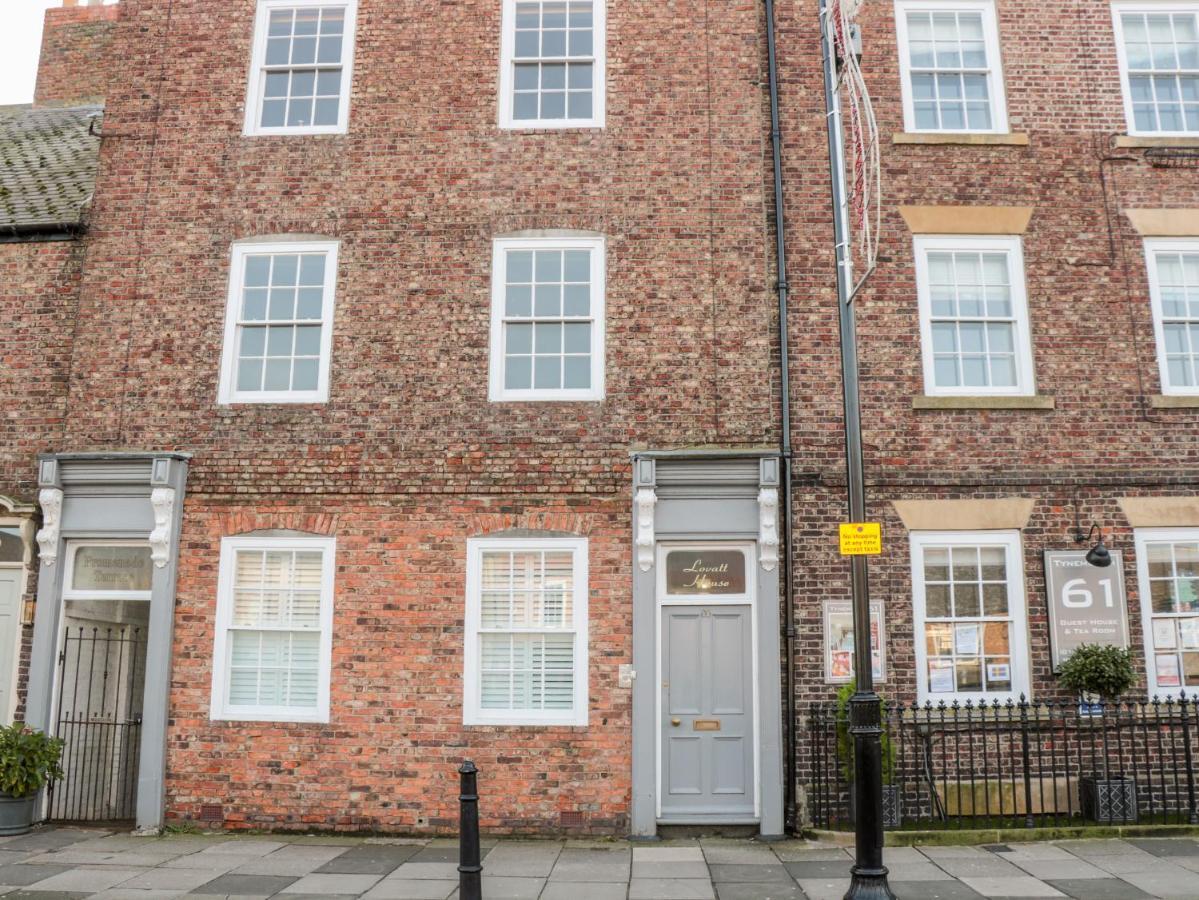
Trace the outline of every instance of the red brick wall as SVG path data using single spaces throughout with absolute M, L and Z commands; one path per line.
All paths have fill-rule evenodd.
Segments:
M 119 5 L 76 7 L 57 7 L 46 10 L 34 103 L 39 106 L 70 106 L 103 103 L 114 79 L 120 77 L 120 64 L 111 54 L 113 36 L 121 9 Z
M 1130 207 L 1199 207 L 1199 185 L 1193 168 L 1154 168 L 1141 150 L 1114 149 L 1114 137 L 1125 130 L 1109 4 L 998 0 L 998 19 L 1011 131 L 1029 134 L 1029 146 L 897 145 L 891 139 L 904 129 L 892 4 L 865 4 L 861 18 L 865 70 L 882 134 L 884 208 L 880 264 L 857 304 L 861 358 L 864 437 L 871 518 L 884 521 L 886 554 L 870 563 L 872 596 L 886 601 L 890 677 L 882 693 L 911 701 L 915 690 L 908 535 L 891 506 L 891 499 L 1029 497 L 1037 501 L 1023 540 L 1033 693 L 1040 698 L 1060 693 L 1048 668 L 1047 626 L 1041 554 L 1044 549 L 1073 549 L 1074 499 L 1085 525 L 1103 523 L 1111 548 L 1123 550 L 1134 654 L 1143 668 L 1133 533 L 1115 498 L 1151 494 L 1194 495 L 1199 479 L 1199 410 L 1150 408 L 1150 396 L 1161 393 L 1141 238 L 1120 211 Z M 821 160 L 827 158 L 816 2 L 783 0 L 779 7 L 788 198 L 788 235 L 796 303 L 791 323 L 798 468 L 817 473 L 821 486 L 797 497 L 799 700 L 830 698 L 835 688 L 823 684 L 820 601 L 848 594 L 848 564 L 835 553 L 835 525 L 845 517 L 839 365 L 828 178 Z M 911 234 L 897 208 L 908 205 L 1035 206 L 1023 243 L 1037 392 L 1055 398 L 1055 410 L 913 410 L 912 399 L 924 394 Z

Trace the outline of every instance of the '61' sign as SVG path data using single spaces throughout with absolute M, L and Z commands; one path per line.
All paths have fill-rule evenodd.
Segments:
M 1112 565 L 1101 568 L 1090 565 L 1086 560 L 1086 551 L 1044 551 L 1049 615 L 1052 667 L 1056 673 L 1062 662 L 1081 644 L 1111 645 L 1128 648 L 1127 606 L 1122 561 L 1119 551 L 1112 551 Z

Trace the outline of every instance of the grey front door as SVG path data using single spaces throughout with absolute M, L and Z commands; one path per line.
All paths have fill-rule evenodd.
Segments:
M 661 814 L 663 819 L 709 821 L 753 819 L 755 813 L 754 767 L 755 761 L 752 673 L 752 618 L 750 605 L 695 604 L 662 607 L 662 669 Z
M 19 651 L 18 640 L 20 625 L 20 590 L 22 569 L 3 567 L 0 571 L 0 725 L 8 724 L 13 707 L 14 678 L 16 669 L 13 660 Z

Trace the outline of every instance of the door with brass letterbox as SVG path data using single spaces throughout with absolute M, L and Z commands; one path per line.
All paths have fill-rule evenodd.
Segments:
M 747 556 L 740 548 L 719 551 L 710 548 L 684 548 L 677 554 L 667 551 L 667 591 L 661 607 L 661 817 L 665 820 L 719 821 L 752 819 L 756 815 L 755 766 L 756 761 L 753 674 L 753 609 L 743 574 Z M 685 600 L 669 591 L 672 569 L 724 569 L 708 584 L 706 593 L 694 594 Z

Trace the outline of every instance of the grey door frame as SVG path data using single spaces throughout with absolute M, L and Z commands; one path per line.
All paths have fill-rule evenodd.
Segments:
M 656 707 L 657 728 L 655 738 L 656 778 L 656 817 L 658 821 L 697 824 L 711 821 L 738 824 L 761 822 L 762 812 L 762 789 L 760 740 L 761 724 L 761 705 L 758 680 L 755 675 L 759 668 L 759 613 L 754 578 L 747 578 L 746 593 L 726 596 L 716 595 L 669 598 L 665 591 L 665 554 L 672 549 L 738 549 L 745 553 L 747 574 L 756 571 L 756 546 L 752 541 L 732 540 L 665 540 L 658 542 L 655 548 L 656 560 L 655 596 L 657 618 L 655 663 Z M 665 817 L 663 811 L 663 779 L 662 726 L 666 713 L 662 706 L 663 660 L 663 610 L 669 606 L 685 607 L 712 606 L 749 607 L 751 620 L 751 656 L 745 677 L 749 679 L 752 702 L 753 786 L 753 815 L 748 819 L 719 815 Z
M 661 682 L 655 678 L 658 648 L 657 541 L 705 543 L 738 542 L 756 546 L 748 578 L 753 580 L 756 600 L 758 661 L 754 675 L 759 706 L 759 729 L 756 767 L 760 789 L 759 835 L 765 839 L 784 836 L 783 800 L 783 719 L 781 669 L 781 617 L 777 503 L 781 464 L 776 450 L 742 451 L 687 450 L 633 452 L 631 561 L 633 589 L 632 722 L 632 788 L 630 808 L 630 835 L 639 839 L 654 839 L 658 832 L 658 782 L 657 747 L 660 721 L 657 710 Z

